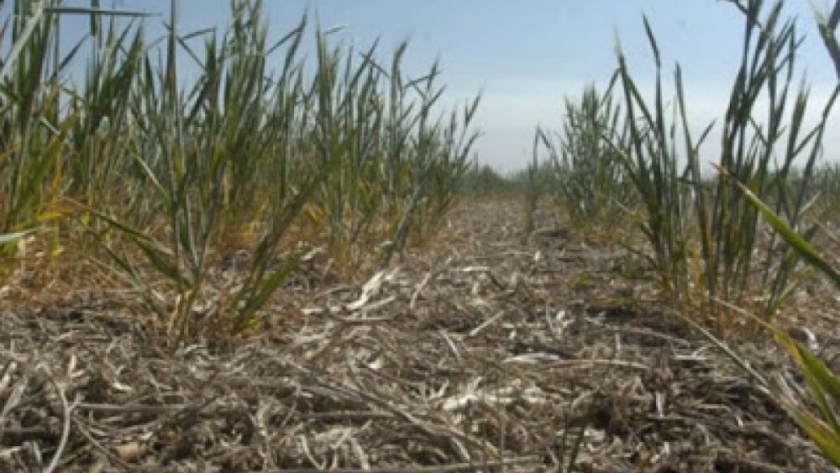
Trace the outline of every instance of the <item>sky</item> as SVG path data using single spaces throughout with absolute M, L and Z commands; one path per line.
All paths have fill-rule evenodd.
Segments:
M 388 58 L 394 47 L 404 40 L 411 42 L 405 60 L 407 73 L 423 74 L 436 59 L 442 67 L 441 84 L 447 85 L 442 105 L 452 108 L 482 93 L 475 124 L 482 135 L 475 148 L 479 160 L 505 173 L 525 167 L 531 158 L 534 133 L 537 126 L 560 131 L 565 99 L 577 97 L 589 83 L 604 88 L 616 67 L 616 43 L 620 43 L 637 80 L 652 91 L 653 63 L 641 17 L 646 14 L 658 39 L 666 78 L 672 77 L 675 63 L 681 64 L 691 119 L 697 129 L 722 116 L 741 53 L 743 17 L 731 3 L 721 0 L 313 0 L 265 0 L 271 37 L 280 38 L 295 25 L 306 12 L 324 28 L 341 27 L 333 39 L 365 48 L 379 38 L 381 56 Z M 827 0 L 785 0 L 785 14 L 798 17 L 799 32 L 805 36 L 799 62 L 812 89 L 812 100 L 824 99 L 838 82 L 812 21 L 811 6 L 828 9 Z M 223 28 L 229 19 L 229 0 L 181 0 L 179 29 L 186 32 L 214 26 Z M 163 16 L 148 20 L 151 24 L 166 19 L 170 0 L 116 0 L 114 7 L 158 13 Z M 830 128 L 826 142 L 840 144 L 840 121 Z M 69 1 L 65 4 L 86 5 L 88 1 Z M 87 22 L 79 22 L 77 28 L 86 28 Z

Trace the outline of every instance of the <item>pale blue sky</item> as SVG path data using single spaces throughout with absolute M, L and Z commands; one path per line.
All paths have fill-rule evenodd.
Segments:
M 530 159 L 534 129 L 538 125 L 560 127 L 564 97 L 579 94 L 587 83 L 605 84 L 616 67 L 614 38 L 618 37 L 639 80 L 652 77 L 652 62 L 641 18 L 643 13 L 649 17 L 662 50 L 666 74 L 670 79 L 676 60 L 682 65 L 690 109 L 698 125 L 723 114 L 729 86 L 739 59 L 743 26 L 742 16 L 729 2 L 716 0 L 404 0 L 266 0 L 272 37 L 278 38 L 298 22 L 302 13 L 309 10 L 312 19 L 318 19 L 323 27 L 344 26 L 335 38 L 364 47 L 380 37 L 380 52 L 385 58 L 400 41 L 409 39 L 411 45 L 405 61 L 409 72 L 423 73 L 436 58 L 440 58 L 449 103 L 461 103 L 480 91 L 484 94 L 477 121 L 483 135 L 476 147 L 480 159 L 504 171 L 523 167 Z M 799 28 L 807 36 L 800 61 L 817 96 L 824 96 L 837 81 L 813 25 L 809 0 L 786 0 L 786 13 L 800 16 Z M 189 31 L 226 24 L 229 0 L 181 0 L 181 31 Z M 169 0 L 119 0 L 116 7 L 167 13 Z M 840 130 L 834 125 L 828 141 L 840 143 Z M 827 0 L 814 0 L 815 5 L 825 6 Z M 67 4 L 87 4 L 81 0 Z

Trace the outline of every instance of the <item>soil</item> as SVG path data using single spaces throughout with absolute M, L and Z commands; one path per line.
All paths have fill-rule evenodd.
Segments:
M 169 351 L 160 329 L 130 293 L 101 288 L 43 289 L 39 297 L 20 297 L 21 288 L 5 287 L 0 318 L 0 471 L 130 472 L 447 472 L 470 471 L 541 472 L 836 472 L 793 424 L 777 401 L 714 344 L 687 325 L 678 315 L 693 316 L 661 296 L 647 263 L 615 242 L 604 243 L 547 212 L 538 216 L 538 231 L 523 238 L 522 206 L 512 201 L 471 202 L 454 211 L 440 241 L 408 254 L 402 264 L 381 272 L 335 277 L 324 260 L 309 261 L 277 295 L 266 312 L 267 329 L 241 340 L 199 339 Z M 810 281 L 783 315 L 831 366 L 838 351 L 834 292 L 822 281 Z M 739 338 L 729 347 L 776 383 L 784 383 L 794 395 L 804 392 L 803 379 L 777 344 L 758 333 Z

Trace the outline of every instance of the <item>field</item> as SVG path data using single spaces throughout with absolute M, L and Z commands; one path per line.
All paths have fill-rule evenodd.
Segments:
M 696 131 L 678 65 L 671 81 L 664 78 L 656 35 L 646 18 L 643 23 L 657 73 L 652 88 L 639 83 L 619 46 L 614 76 L 566 101 L 558 129 L 535 128 L 531 165 L 515 175 L 502 176 L 473 158 L 480 96 L 447 110 L 437 63 L 415 77 L 404 74 L 407 42 L 389 52 L 341 45 L 305 18 L 275 44 L 269 44 L 260 1 L 232 1 L 228 29 L 146 37 L 137 12 L 65 7 L 60 1 L 13 3 L 0 40 L 0 209 L 0 471 L 354 471 L 830 472 L 839 465 L 840 335 L 837 331 L 840 242 L 836 236 L 840 173 L 823 142 L 838 92 L 822 102 L 800 84 L 796 20 L 786 18 L 781 3 L 732 2 L 744 19 L 743 52 L 712 163 L 704 151 L 711 127 Z M 840 1 L 831 15 L 815 16 L 831 60 L 840 67 Z M 82 13 L 90 17 L 89 36 L 78 45 L 61 44 L 61 18 Z M 177 24 L 177 1 L 171 2 L 170 24 Z M 80 77 L 69 72 L 76 61 L 85 65 Z
M 557 229 L 522 242 L 520 201 L 507 199 L 489 202 L 467 201 L 454 211 L 440 241 L 406 257 L 406 263 L 369 279 L 332 274 L 317 258 L 298 271 L 269 304 L 269 327 L 250 339 L 199 339 L 168 354 L 158 323 L 138 308 L 137 301 L 125 292 L 67 287 L 39 294 L 33 303 L 5 308 L 2 320 L 4 414 L 2 470 L 23 471 L 62 448 L 60 471 L 313 471 L 540 471 L 544 466 L 567 471 L 625 472 L 629 471 L 770 472 L 834 471 L 767 391 L 751 381 L 726 355 L 671 314 L 675 309 L 658 298 L 651 270 L 620 247 L 594 243 L 544 210 L 537 215 L 542 227 Z M 840 349 L 831 337 L 837 308 L 824 284 L 813 282 L 808 305 L 796 311 L 807 317 L 827 360 L 835 359 Z M 757 336 L 743 338 L 737 351 L 752 364 L 798 385 L 802 377 L 771 339 Z

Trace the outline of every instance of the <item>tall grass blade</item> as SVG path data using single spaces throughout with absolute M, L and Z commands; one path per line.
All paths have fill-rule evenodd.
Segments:
M 764 219 L 780 234 L 787 244 L 794 248 L 805 261 L 816 268 L 831 279 L 840 288 L 840 273 L 819 254 L 811 244 L 783 220 L 746 186 L 735 179 L 734 183 L 738 187 L 749 202 L 758 209 Z M 728 171 L 718 168 L 723 174 L 728 174 Z

